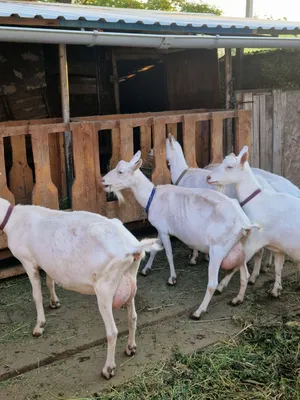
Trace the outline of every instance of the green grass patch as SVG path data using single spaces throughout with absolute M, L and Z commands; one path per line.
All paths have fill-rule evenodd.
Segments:
M 231 340 L 225 343 L 221 343 L 190 355 L 185 355 L 175 352 L 173 357 L 169 364 L 161 364 L 156 368 L 145 373 L 119 388 L 113 388 L 110 393 L 103 393 L 93 399 L 110 400 L 126 400 L 147 399 L 151 400 L 178 399 L 182 400 L 189 399 L 223 400 L 248 399 L 269 399 L 296 400 L 300 399 L 300 322 L 296 322 L 283 325 L 264 327 L 251 327 L 241 334 L 238 342 Z

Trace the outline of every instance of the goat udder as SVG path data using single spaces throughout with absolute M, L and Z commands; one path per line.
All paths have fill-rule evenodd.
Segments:
M 120 281 L 113 299 L 113 309 L 118 309 L 122 306 L 126 304 L 135 296 L 136 290 L 136 285 L 131 275 L 127 273 L 125 273 L 122 277 Z
M 236 268 L 240 266 L 244 263 L 245 259 L 245 253 L 242 244 L 239 242 L 234 246 L 223 260 L 221 264 L 221 268 L 225 270 L 230 270 L 234 268 Z

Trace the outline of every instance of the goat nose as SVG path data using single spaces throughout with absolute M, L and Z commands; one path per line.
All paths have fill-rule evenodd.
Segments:
M 207 183 L 208 182 L 211 180 L 211 176 L 209 174 L 206 179 Z

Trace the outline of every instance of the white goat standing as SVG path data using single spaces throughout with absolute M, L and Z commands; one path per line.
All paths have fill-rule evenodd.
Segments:
M 242 240 L 253 227 L 258 225 L 251 225 L 248 219 L 236 200 L 231 199 L 220 193 L 209 189 L 189 189 L 177 187 L 173 185 L 156 186 L 138 169 L 142 166 L 141 154 L 139 150 L 130 162 L 120 161 L 117 166 L 103 177 L 102 182 L 107 192 L 115 192 L 120 198 L 120 191 L 124 189 L 131 189 L 138 202 L 148 213 L 148 220 L 158 231 L 159 237 L 163 244 L 166 252 L 170 268 L 170 276 L 168 282 L 171 286 L 176 283 L 176 276 L 173 259 L 170 235 L 175 236 L 190 247 L 195 248 L 209 254 L 210 258 L 208 270 L 209 280 L 205 296 L 200 306 L 194 313 L 192 318 L 199 319 L 202 313 L 205 312 L 218 284 L 218 275 L 220 266 L 226 269 L 236 268 L 240 270 L 241 283 L 239 295 L 233 299 L 232 304 L 238 304 L 243 301 L 248 279 L 248 272 L 244 257 Z
M 118 331 L 114 319 L 112 309 L 126 304 L 128 312 L 128 319 L 129 335 L 125 353 L 132 356 L 136 350 L 135 334 L 137 317 L 134 299 L 136 291 L 136 278 L 139 265 L 145 251 L 149 251 L 154 248 L 159 249 L 155 239 L 145 239 L 140 242 L 116 219 L 108 219 L 99 215 L 83 211 L 73 212 L 56 211 L 36 206 L 24 206 L 18 205 L 14 207 L 5 200 L 0 198 L 0 221 L 3 221 L 0 227 L 7 234 L 8 240 L 8 246 L 12 253 L 22 264 L 30 280 L 37 313 L 37 322 L 33 332 L 33 336 L 40 336 L 43 332 L 46 321 L 44 312 L 40 278 L 39 267 L 47 273 L 46 282 L 50 292 L 50 308 L 57 308 L 61 305 L 55 291 L 55 282 L 67 289 L 86 294 L 92 294 L 97 296 L 99 310 L 105 325 L 108 345 L 106 362 L 101 374 L 107 379 L 115 375 L 115 350 Z
M 213 189 L 214 187 L 208 184 L 206 180 L 210 172 L 209 170 L 198 168 L 189 168 L 187 164 L 181 147 L 178 141 L 170 133 L 166 142 L 166 158 L 170 168 L 172 183 L 178 186 L 190 188 L 209 188 Z M 222 193 L 233 199 L 237 199 L 237 194 L 234 185 L 222 186 Z M 156 251 L 151 251 L 148 261 L 141 272 L 141 274 L 145 276 L 151 270 L 154 259 L 156 255 Z M 263 249 L 254 256 L 254 270 L 260 269 L 261 261 L 262 263 Z M 188 264 L 194 265 L 196 264 L 196 260 L 198 256 L 198 250 L 193 248 L 193 254 Z M 261 184 L 265 189 L 274 190 L 264 179 L 259 176 L 258 178 Z M 255 278 L 252 273 L 248 283 L 255 283 Z
M 260 225 L 262 229 L 258 232 L 252 231 L 248 237 L 244 247 L 247 261 L 260 249 L 265 247 L 275 253 L 275 281 L 273 289 L 270 293 L 275 297 L 279 296 L 282 289 L 281 278 L 285 253 L 300 266 L 300 203 L 299 199 L 288 194 L 280 193 L 275 193 L 262 189 L 256 177 L 248 164 L 248 148 L 246 145 L 237 157 L 233 153 L 226 157 L 220 165 L 212 171 L 207 179 L 208 183 L 218 185 L 225 185 L 234 183 L 236 188 L 238 199 L 243 205 L 243 209 L 251 221 L 257 221 Z M 259 274 L 259 270 L 255 272 Z

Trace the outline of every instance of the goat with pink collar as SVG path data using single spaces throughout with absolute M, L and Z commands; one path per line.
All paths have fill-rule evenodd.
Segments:
M 158 231 L 159 237 L 163 244 L 166 252 L 170 268 L 169 284 L 173 285 L 176 281 L 176 274 L 173 259 L 170 235 L 175 236 L 190 247 L 195 248 L 205 253 L 209 253 L 210 258 L 208 270 L 209 278 L 207 289 L 202 303 L 192 316 L 193 319 L 199 319 L 202 313 L 206 311 L 209 303 L 218 285 L 218 274 L 221 266 L 226 269 L 240 270 L 241 282 L 239 294 L 232 300 L 233 304 L 238 304 L 243 301 L 249 275 L 245 261 L 245 255 L 243 249 L 243 243 L 248 234 L 253 228 L 257 228 L 257 224 L 252 224 L 240 207 L 237 201 L 229 198 L 221 193 L 208 189 L 190 189 L 169 185 L 156 186 L 138 169 L 142 166 L 141 153 L 139 150 L 129 162 L 123 160 L 118 163 L 117 167 L 104 176 L 102 182 L 107 192 L 115 192 L 120 198 L 120 191 L 124 189 L 130 189 L 141 206 L 145 208 L 150 222 Z
M 275 282 L 271 293 L 274 297 L 278 297 L 282 289 L 281 277 L 285 254 L 300 265 L 300 200 L 288 194 L 271 192 L 262 188 L 250 167 L 248 161 L 248 148 L 246 145 L 236 157 L 233 153 L 226 157 L 221 164 L 212 171 L 207 178 L 208 183 L 214 185 L 224 185 L 235 184 L 238 199 L 250 220 L 259 223 L 261 227 L 261 231 L 252 231 L 248 237 L 244 247 L 247 261 L 260 249 L 265 247 L 275 253 Z M 259 270 L 255 272 L 259 274 Z
M 118 308 L 126 304 L 128 315 L 129 336 L 125 351 L 127 355 L 133 355 L 136 350 L 135 335 L 137 318 L 134 299 L 136 291 L 136 278 L 140 262 L 146 251 L 162 249 L 154 239 L 145 239 L 140 242 L 116 219 L 108 219 L 99 215 L 82 211 L 67 212 L 52 210 L 43 207 L 18 205 L 14 207 L 6 200 L 0 198 L 0 229 L 6 233 L 8 238 L 8 246 L 12 253 L 22 264 L 30 280 L 37 313 L 37 322 L 33 332 L 34 337 L 42 335 L 46 321 L 44 312 L 39 269 L 40 267 L 47 273 L 46 282 L 50 292 L 50 308 L 58 308 L 60 303 L 55 291 L 55 282 L 65 288 L 84 294 L 96 295 L 98 303 L 99 310 L 105 325 L 108 345 L 106 362 L 101 374 L 109 380 L 115 373 L 115 350 L 118 331 L 113 316 L 113 308 Z

